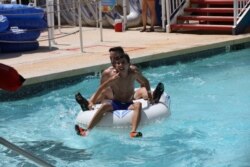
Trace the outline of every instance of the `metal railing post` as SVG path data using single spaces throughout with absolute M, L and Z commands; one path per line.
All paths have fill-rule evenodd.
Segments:
M 50 7 L 51 15 L 50 14 L 51 18 L 51 23 L 52 27 L 51 31 L 52 29 L 51 33 L 53 34 L 51 34 L 52 36 L 52 40 L 53 44 L 56 44 L 54 36 L 55 27 L 55 23 L 54 18 L 55 18 L 54 7 L 54 0 L 50 0 L 52 1 L 52 5 L 48 6 Z
M 166 17 L 166 9 L 165 11 L 166 7 L 165 0 L 161 0 L 162 16 L 162 28 L 165 32 L 166 31 L 166 27 L 165 23 Z
M 50 5 L 53 5 L 51 0 L 47 0 L 46 3 L 47 18 L 48 26 L 48 40 L 50 50 L 52 47 L 52 30 L 51 19 L 51 15 L 50 17 L 51 13 L 50 8 L 51 10 Z
M 77 4 L 76 0 L 73 0 L 72 3 L 72 7 L 73 13 L 72 11 L 73 15 L 73 18 L 74 26 L 76 26 L 76 2 Z M 70 9 L 69 12 L 71 12 Z M 68 4 L 67 3 L 67 5 L 68 5 Z
M 96 0 L 95 2 L 96 10 L 95 8 L 96 12 L 96 19 L 95 17 L 96 21 L 96 28 L 100 27 L 99 26 L 99 23 L 98 18 L 99 20 L 98 12 L 99 14 L 98 9 L 98 2 Z
M 83 54 L 83 46 L 82 31 L 82 25 L 81 10 L 81 0 L 78 0 L 78 17 L 79 27 L 79 31 L 80 43 L 81 51 Z
M 102 30 L 103 32 L 102 18 L 102 9 L 101 11 L 102 7 L 102 3 L 101 0 L 99 2 L 99 18 L 100 32 L 100 41 L 103 42 L 103 33 Z
M 123 33 L 126 29 L 127 27 L 127 4 L 126 0 L 123 0 L 123 29 L 122 27 L 123 31 L 122 29 Z
M 1 144 L 6 147 L 9 148 L 9 149 L 14 151 L 30 160 L 31 160 L 37 164 L 44 167 L 53 167 L 52 165 L 45 161 L 26 151 L 17 146 L 12 143 L 1 137 L 0 138 L 0 144 Z
M 234 0 L 234 27 L 236 27 L 237 23 L 238 9 L 238 0 Z
M 61 1 L 57 0 L 57 12 L 58 18 L 57 16 L 58 22 L 58 29 L 60 33 L 61 31 L 61 24 L 60 11 L 60 2 Z
M 169 0 L 166 0 L 166 4 L 167 18 L 167 24 L 166 29 L 167 33 L 170 33 L 171 32 L 170 25 L 170 16 L 171 10 L 170 12 L 171 8 L 170 5 Z

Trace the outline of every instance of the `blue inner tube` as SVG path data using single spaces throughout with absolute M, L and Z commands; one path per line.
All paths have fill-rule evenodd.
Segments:
M 40 19 L 44 17 L 44 13 L 45 13 L 42 8 L 29 6 L 25 5 L 17 4 L 0 4 L 0 15 L 4 15 L 8 18 L 40 18 Z
M 36 40 L 35 42 L 29 43 L 1 43 L 0 41 L 0 53 L 6 53 L 17 52 L 30 51 L 37 50 L 39 48 L 39 44 Z
M 9 41 L 34 41 L 39 37 L 41 32 L 38 30 L 29 30 L 14 28 L 11 29 L 0 33 L 0 40 Z
M 9 25 L 9 21 L 8 21 L 7 17 L 6 17 L 2 15 L 0 15 L 0 32 L 2 32 L 8 29 Z
M 11 27 L 15 27 L 15 26 L 21 29 L 38 29 L 42 31 L 46 29 L 48 26 L 47 27 L 47 23 L 44 19 L 38 18 L 9 18 L 9 26 Z

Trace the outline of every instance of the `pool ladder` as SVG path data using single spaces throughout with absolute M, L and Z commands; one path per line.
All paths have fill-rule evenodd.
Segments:
M 12 143 L 1 137 L 0 138 L 0 144 L 1 144 L 6 147 L 16 152 L 21 155 L 22 155 L 28 159 L 32 161 L 41 166 L 46 167 L 54 167 L 54 166 L 43 160 L 28 152 L 17 146 Z

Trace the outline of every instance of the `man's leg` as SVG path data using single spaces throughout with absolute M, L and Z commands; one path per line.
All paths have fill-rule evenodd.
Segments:
M 159 82 L 156 88 L 153 93 L 153 99 L 154 103 L 158 103 L 164 91 L 164 87 L 163 83 Z
M 143 27 L 141 31 L 142 32 L 146 31 L 147 17 L 147 9 L 148 7 L 147 0 L 142 0 L 142 19 Z
M 159 82 L 156 87 L 153 93 L 152 94 L 153 99 L 154 103 L 158 103 L 164 91 L 164 87 L 163 83 Z M 134 95 L 134 99 L 140 99 L 142 98 L 146 100 L 147 98 L 148 100 L 148 96 L 147 91 L 143 86 L 142 88 L 140 88 L 137 90 L 136 91 Z
M 140 87 L 142 88 L 137 89 L 134 94 L 134 99 L 141 99 L 141 98 L 146 100 L 147 98 L 148 100 L 148 96 L 147 91 L 145 87 Z
M 155 4 L 155 0 L 147 0 L 149 9 L 150 10 L 151 22 L 151 26 L 150 31 L 154 31 L 154 26 L 156 21 L 156 17 Z
M 111 88 L 109 87 L 104 90 L 103 91 L 101 95 L 103 97 L 100 97 L 98 102 L 100 102 L 100 103 L 104 101 L 105 100 L 112 100 L 113 98 L 113 93 Z
M 100 95 L 101 96 L 98 96 L 96 101 L 98 102 L 96 103 L 102 103 L 103 101 L 109 99 L 107 100 L 112 100 L 113 98 L 113 94 L 111 88 L 108 88 L 104 90 Z M 82 94 L 78 92 L 75 96 L 75 98 L 78 103 L 81 107 L 82 111 L 84 111 L 89 110 L 88 106 L 89 104 L 88 100 L 81 95 Z M 93 94 L 90 99 L 91 100 L 95 94 Z
M 88 107 L 89 103 L 87 99 L 86 99 L 78 92 L 75 96 L 75 98 L 77 102 L 81 107 L 82 111 L 84 111 L 88 110 Z

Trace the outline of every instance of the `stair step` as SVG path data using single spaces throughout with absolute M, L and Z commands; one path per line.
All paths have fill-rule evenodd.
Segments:
M 222 5 L 229 4 L 233 4 L 233 0 L 191 0 L 189 1 L 193 4 L 218 4 Z
M 233 0 L 191 0 L 189 1 L 193 4 L 209 4 L 224 5 L 233 4 Z M 245 1 L 246 3 L 247 0 L 240 0 L 238 1 L 244 2 Z
M 187 12 L 203 13 L 233 13 L 234 9 L 233 11 L 233 8 L 185 8 L 184 11 Z
M 231 31 L 233 30 L 233 26 L 229 25 L 218 25 L 202 24 L 173 24 L 170 26 L 172 30 L 181 30 L 179 29 L 188 30 L 209 30 L 224 31 Z
M 214 21 L 229 22 L 233 22 L 233 17 L 229 16 L 178 16 L 177 19 L 180 20 L 191 20 L 206 21 Z

